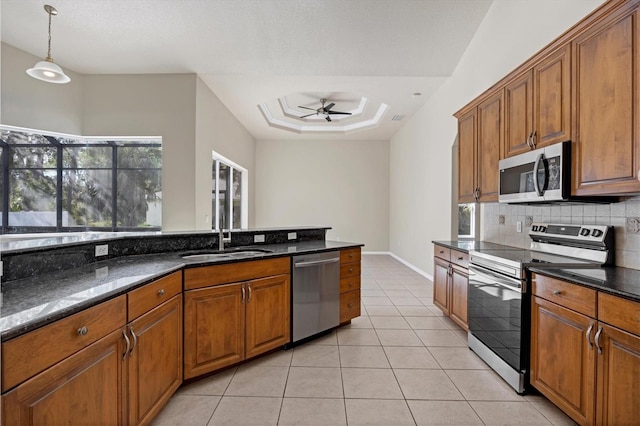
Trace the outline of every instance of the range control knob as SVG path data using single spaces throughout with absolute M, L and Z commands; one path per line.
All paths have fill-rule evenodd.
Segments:
M 585 237 L 590 235 L 591 231 L 587 228 L 581 228 L 580 233 L 579 231 L 580 236 L 581 236 Z
M 539 230 L 539 226 L 537 225 L 533 225 L 531 229 L 532 231 L 537 232 Z
M 603 235 L 603 231 L 599 229 L 594 229 L 592 232 L 592 236 L 595 237 L 601 237 Z
M 546 232 L 547 227 L 542 225 L 540 227 L 539 225 L 538 231 L 541 232 Z

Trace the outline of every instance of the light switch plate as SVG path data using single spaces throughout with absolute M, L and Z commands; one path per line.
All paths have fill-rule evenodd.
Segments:
M 103 244 L 105 245 L 96 245 L 95 248 L 95 257 L 99 257 L 108 255 L 108 244 Z
M 261 243 L 265 242 L 265 235 L 263 234 L 257 234 L 259 235 L 254 235 L 254 243 Z
M 289 232 L 288 235 L 288 240 L 295 240 L 297 237 L 297 233 L 295 232 Z

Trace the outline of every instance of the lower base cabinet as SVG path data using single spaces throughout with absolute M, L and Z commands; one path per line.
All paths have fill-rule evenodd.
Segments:
M 339 323 L 344 324 L 361 315 L 361 248 L 355 248 L 345 249 L 340 251 L 340 294 Z
M 468 332 L 468 253 L 435 244 L 434 251 L 433 303 L 442 311 L 444 315 L 448 316 L 464 330 Z

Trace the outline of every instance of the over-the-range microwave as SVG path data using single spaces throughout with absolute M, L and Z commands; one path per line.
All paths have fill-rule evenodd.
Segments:
M 570 173 L 571 153 L 571 141 L 565 141 L 507 158 L 499 161 L 499 202 L 508 203 L 526 203 L 564 201 L 569 199 L 571 178 Z

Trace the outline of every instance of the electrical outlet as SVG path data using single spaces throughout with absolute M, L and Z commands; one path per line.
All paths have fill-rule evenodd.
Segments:
M 522 221 L 517 221 L 516 224 L 516 232 L 521 233 L 522 231 Z
M 254 235 L 254 243 L 261 243 L 265 242 L 265 235 L 263 234 L 257 234 L 259 235 Z
M 108 244 L 103 244 L 105 245 L 96 245 L 95 248 L 95 257 L 99 257 L 108 255 Z
M 297 237 L 297 233 L 295 232 L 291 232 L 289 233 L 288 234 L 288 240 L 295 240 Z
M 0 277 L 4 276 L 3 275 L 3 263 L 4 262 L 0 261 Z

